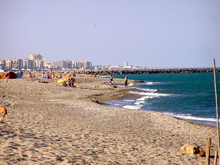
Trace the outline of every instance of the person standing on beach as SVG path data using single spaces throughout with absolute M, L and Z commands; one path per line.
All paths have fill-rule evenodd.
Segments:
M 124 79 L 125 86 L 126 88 L 128 83 L 128 79 L 127 75 Z

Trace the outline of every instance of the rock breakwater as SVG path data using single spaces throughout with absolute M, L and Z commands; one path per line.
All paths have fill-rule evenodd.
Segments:
M 86 71 L 87 74 L 97 74 L 101 75 L 118 74 L 148 74 L 165 73 L 200 73 L 209 72 L 213 72 L 213 69 L 211 68 L 188 68 L 186 69 L 149 69 L 133 70 L 106 70 L 90 71 Z M 220 68 L 217 68 L 216 71 L 219 72 L 220 72 Z

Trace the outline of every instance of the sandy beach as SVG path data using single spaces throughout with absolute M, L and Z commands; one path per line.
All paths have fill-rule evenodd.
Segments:
M 104 78 L 93 78 L 91 75 L 81 74 L 75 77 L 76 81 L 75 83 L 76 87 L 64 87 L 50 79 L 32 78 L 10 79 L 7 83 L 5 79 L 0 79 L 0 106 L 5 106 L 8 111 L 8 121 L 0 124 L 0 165 L 14 164 L 23 165 L 72 164 L 122 164 L 165 165 L 205 165 L 205 157 L 190 156 L 180 153 L 181 146 L 187 143 L 196 144 L 204 149 L 206 148 L 205 142 L 207 137 L 212 138 L 211 153 L 211 163 L 213 163 L 214 153 L 217 147 L 216 127 L 196 123 L 192 121 L 182 120 L 157 112 L 115 108 L 105 106 L 98 103 L 129 97 L 139 97 L 126 92 L 135 89 L 120 87 L 118 84 L 123 84 L 123 80 L 117 79 L 113 79 L 118 88 L 114 88 L 107 83 L 108 79 Z M 136 83 L 129 79 L 129 83 Z

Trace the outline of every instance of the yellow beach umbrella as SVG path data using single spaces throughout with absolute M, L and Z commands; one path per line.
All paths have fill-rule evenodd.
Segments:
M 0 79 L 2 79 L 6 73 L 0 73 Z
M 58 80 L 57 82 L 60 83 L 66 81 L 70 79 L 70 76 L 65 76 L 67 77 L 64 77 Z

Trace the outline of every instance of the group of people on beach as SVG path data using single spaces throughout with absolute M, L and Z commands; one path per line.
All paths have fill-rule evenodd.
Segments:
M 68 74 L 66 77 L 66 80 L 61 82 L 60 85 L 60 86 L 71 87 L 77 87 L 73 84 L 75 83 L 75 78 L 72 78 L 76 76 L 76 72 L 73 72 L 69 73 L 65 73 Z M 56 81 L 58 80 L 66 76 L 62 76 L 66 74 L 59 72 L 58 75 L 54 74 L 56 73 L 51 71 L 49 72 L 42 72 L 41 77 L 41 78 L 50 79 L 54 79 L 54 82 L 58 82 Z M 29 78 L 35 78 L 35 75 L 31 72 L 27 73 L 29 74 Z M 41 82 L 43 81 L 38 81 Z M 43 82 L 45 82 L 44 80 Z
M 112 74 L 110 77 L 109 84 L 114 87 L 115 87 L 113 79 L 113 78 Z M 124 84 L 126 88 L 128 84 L 128 76 L 125 76 L 124 80 Z
M 77 87 L 73 84 L 75 83 L 75 79 L 73 77 L 72 78 L 70 74 L 69 76 L 68 74 L 69 78 L 67 81 L 63 81 L 61 84 L 61 86 L 70 87 Z
M 73 87 L 77 87 L 74 85 L 75 81 L 76 73 L 78 73 L 79 75 L 79 73 L 75 71 L 71 72 L 69 72 L 65 74 L 62 72 L 58 72 L 56 73 L 52 71 L 44 72 L 29 72 L 31 71 L 28 72 L 29 78 L 35 78 L 37 73 L 41 78 L 50 79 L 54 79 L 54 82 L 57 82 L 57 80 L 62 79 L 64 77 L 70 77 L 68 78 L 64 81 L 63 80 L 60 84 L 60 86 L 63 86 L 68 87 L 66 86 Z M 117 88 L 117 87 L 114 83 L 114 79 L 112 75 L 111 75 L 109 80 L 108 83 L 115 88 Z M 128 85 L 128 76 L 125 76 L 124 81 L 124 86 L 127 87 Z M 97 77 L 96 73 L 94 76 L 93 74 L 93 78 L 96 78 Z M 68 76 L 65 76 L 66 75 Z

